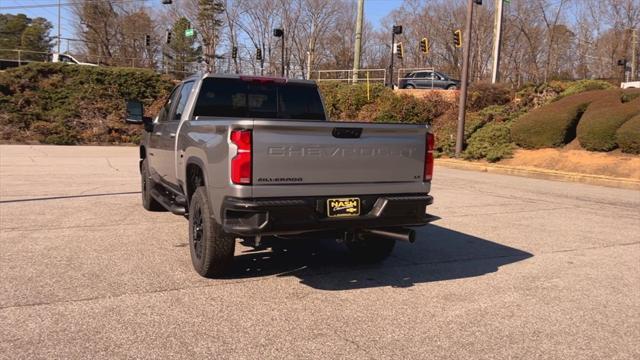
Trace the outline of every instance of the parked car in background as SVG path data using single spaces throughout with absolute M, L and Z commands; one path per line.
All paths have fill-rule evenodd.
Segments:
M 59 63 L 72 64 L 86 66 L 99 66 L 96 64 L 83 62 L 79 61 L 72 56 L 68 54 L 62 54 L 56 53 L 48 54 L 42 53 L 42 58 L 38 59 L 0 59 L 0 70 L 4 70 L 21 66 L 26 65 L 33 62 L 48 62 Z
M 399 80 L 399 89 L 436 89 L 457 90 L 460 86 L 460 80 L 453 79 L 442 73 L 429 70 L 421 70 L 408 73 Z
M 58 62 L 63 63 L 74 64 L 78 65 L 91 66 L 98 66 L 97 64 L 82 62 L 79 61 L 72 56 L 68 54 L 64 54 L 54 53 L 51 56 L 51 62 L 58 63 Z

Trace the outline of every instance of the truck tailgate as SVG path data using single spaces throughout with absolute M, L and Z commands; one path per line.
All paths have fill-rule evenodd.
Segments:
M 258 185 L 279 184 L 335 184 L 409 182 L 422 182 L 423 178 L 427 125 L 395 124 L 379 124 L 311 121 L 255 120 L 253 130 L 253 182 Z

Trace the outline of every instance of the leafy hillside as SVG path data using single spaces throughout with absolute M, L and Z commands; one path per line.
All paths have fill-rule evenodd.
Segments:
M 173 84 L 170 80 L 149 70 L 120 68 L 95 67 L 45 63 L 36 63 L 0 73 L 0 140 L 11 142 L 25 142 L 34 141 L 51 144 L 122 143 L 139 142 L 140 128 L 123 124 L 124 110 L 124 99 L 138 99 L 144 102 L 147 107 L 147 113 L 152 114 L 158 107 L 158 101 L 166 97 Z
M 73 66 L 58 64 L 33 64 L 0 73 L 0 140 L 7 142 L 35 142 L 55 144 L 120 143 L 135 143 L 139 141 L 141 128 L 124 124 L 124 99 L 139 99 L 145 103 L 147 115 L 152 116 L 156 113 L 173 85 L 170 79 L 148 70 L 120 68 Z M 607 151 L 620 147 L 625 152 L 638 153 L 637 117 L 640 112 L 640 91 L 614 89 L 607 82 L 586 80 L 574 82 L 552 82 L 548 84 L 526 86 L 515 93 L 505 87 L 482 84 L 471 86 L 465 132 L 467 141 L 464 156 L 468 159 L 484 159 L 495 161 L 510 156 L 516 145 L 527 148 L 562 147 L 577 137 L 583 147 L 590 150 Z M 431 124 L 436 134 L 436 150 L 439 155 L 451 155 L 454 149 L 457 120 L 457 104 L 455 98 L 445 97 L 438 93 L 429 93 L 419 97 L 396 93 L 380 85 L 374 85 L 369 90 L 362 84 L 355 86 L 343 83 L 320 83 L 320 89 L 331 120 L 421 123 Z

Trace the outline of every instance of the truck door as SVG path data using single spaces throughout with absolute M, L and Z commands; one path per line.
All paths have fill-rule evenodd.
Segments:
M 194 84 L 193 80 L 182 84 L 176 92 L 168 119 L 164 125 L 161 140 L 161 147 L 160 151 L 163 165 L 163 179 L 167 184 L 177 185 L 177 178 L 176 167 L 177 155 L 175 146 L 176 142 L 176 136 L 180 121 L 186 108 L 186 105 L 192 90 Z
M 149 135 L 149 141 L 147 145 L 147 152 L 150 171 L 150 175 L 157 181 L 160 180 L 164 180 L 166 169 L 163 158 L 163 136 L 165 132 L 165 127 L 171 114 L 171 110 L 178 94 L 179 87 L 173 88 L 173 90 L 155 120 L 153 130 Z

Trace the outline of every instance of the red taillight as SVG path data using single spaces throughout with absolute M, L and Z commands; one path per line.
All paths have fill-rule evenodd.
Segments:
M 426 139 L 426 151 L 425 156 L 424 177 L 424 181 L 431 181 L 433 176 L 434 160 L 433 152 L 435 144 L 435 139 L 433 134 L 427 132 Z
M 252 134 L 251 130 L 232 130 L 230 137 L 231 142 L 237 146 L 237 154 L 231 161 L 231 179 L 234 184 L 239 184 L 246 185 L 251 184 L 252 176 Z

